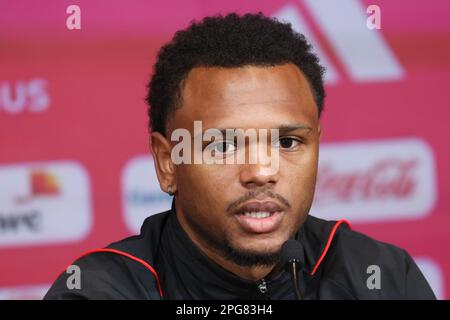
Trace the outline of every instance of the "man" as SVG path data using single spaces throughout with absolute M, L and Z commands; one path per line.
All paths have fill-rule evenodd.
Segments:
M 345 221 L 329 222 L 308 215 L 313 199 L 318 164 L 319 144 L 322 131 L 319 119 L 324 105 L 323 69 L 303 36 L 294 32 L 290 26 L 258 14 L 209 17 L 176 34 L 172 41 L 160 50 L 149 87 L 148 101 L 151 130 L 151 146 L 158 178 L 162 190 L 174 196 L 172 210 L 146 218 L 139 236 L 131 237 L 85 254 L 73 263 L 81 269 L 81 282 L 79 288 L 68 288 L 70 274 L 62 273 L 47 294 L 45 299 L 294 299 L 299 297 L 303 299 L 435 299 L 434 294 L 411 257 L 402 249 L 376 241 L 351 229 Z M 296 259 L 300 261 L 297 282 L 299 293 L 297 297 L 285 259 L 280 260 L 282 246 L 290 238 L 298 244 Z M 250 161 L 252 145 L 269 145 L 269 159 L 276 158 L 276 162 Z M 259 135 L 257 140 L 229 138 L 230 130 L 271 131 L 270 135 Z M 188 134 L 187 146 L 178 153 L 180 132 Z M 244 155 L 244 162 L 221 163 L 217 160 L 235 160 L 237 153 Z M 191 146 L 188 142 L 198 139 L 198 133 L 202 135 L 200 148 Z M 217 133 L 214 138 L 205 139 L 205 132 L 210 129 Z M 206 153 L 216 161 L 205 162 Z M 198 131 L 195 122 L 200 123 L 202 130 Z M 201 161 L 192 160 L 200 155 Z M 372 278 L 368 270 L 375 272 Z

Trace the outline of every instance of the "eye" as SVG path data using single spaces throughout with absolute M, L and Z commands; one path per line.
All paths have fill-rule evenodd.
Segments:
M 278 141 L 274 143 L 274 146 L 279 148 L 286 149 L 291 149 L 291 150 L 297 147 L 301 144 L 301 140 L 297 138 L 293 137 L 283 137 L 278 140 Z
M 208 148 L 216 153 L 220 153 L 224 154 L 233 152 L 237 149 L 234 142 L 230 141 L 217 141 L 219 142 L 212 143 L 212 144 L 208 146 Z

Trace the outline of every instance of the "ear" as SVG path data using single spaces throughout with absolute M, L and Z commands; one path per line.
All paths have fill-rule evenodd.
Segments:
M 154 159 L 155 167 L 157 175 L 161 190 L 167 193 L 170 185 L 172 188 L 172 192 L 176 192 L 175 172 L 175 168 L 173 163 L 171 159 L 171 147 L 170 143 L 161 133 L 157 132 L 152 132 L 150 142 L 151 142 L 150 146 Z

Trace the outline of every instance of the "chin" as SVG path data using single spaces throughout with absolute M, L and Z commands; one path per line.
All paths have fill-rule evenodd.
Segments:
M 268 236 L 262 239 L 256 239 L 252 237 L 236 244 L 232 246 L 240 251 L 244 251 L 258 253 L 268 253 L 266 252 L 274 253 L 278 252 L 281 248 L 282 244 L 288 239 L 277 237 L 276 238 Z

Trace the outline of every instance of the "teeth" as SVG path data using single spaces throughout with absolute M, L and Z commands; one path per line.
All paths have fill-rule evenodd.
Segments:
M 248 217 L 262 219 L 262 218 L 266 218 L 270 216 L 270 213 L 268 212 L 245 212 L 244 215 Z

